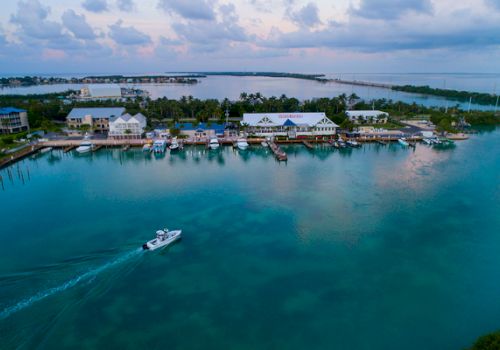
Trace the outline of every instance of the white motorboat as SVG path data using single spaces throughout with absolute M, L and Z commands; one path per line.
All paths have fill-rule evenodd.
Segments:
M 164 153 L 167 146 L 166 141 L 161 139 L 159 140 L 155 140 L 153 146 L 153 152 L 156 153 Z
M 422 140 L 425 144 L 430 145 L 433 143 L 432 139 L 428 138 L 423 138 L 423 140 Z
M 80 153 L 81 154 L 88 153 L 92 151 L 94 147 L 93 143 L 89 141 L 82 141 L 84 142 L 80 143 L 80 146 L 76 148 L 76 152 Z
M 170 152 L 175 151 L 179 149 L 179 144 L 176 138 L 173 138 L 170 145 L 169 146 Z
M 209 145 L 210 149 L 215 150 L 219 148 L 220 144 L 219 145 L 219 140 L 216 138 L 211 138 L 209 142 Z
M 362 146 L 356 141 L 354 140 L 349 140 L 346 142 L 350 147 L 357 148 Z
M 148 143 L 146 144 L 144 144 L 142 148 L 143 152 L 151 152 L 152 150 L 152 144 Z
M 51 147 L 44 147 L 46 148 L 42 148 L 40 152 L 40 153 L 44 154 L 52 151 L 53 148 Z
M 402 146 L 407 147 L 409 146 L 409 144 L 406 139 L 407 138 L 399 138 L 398 141 Z
M 245 138 L 239 138 L 236 143 L 237 147 L 241 150 L 245 150 L 250 146 Z
M 149 241 L 143 244 L 143 250 L 155 250 L 159 248 L 165 247 L 177 240 L 181 238 L 182 230 L 176 230 L 170 231 L 166 228 L 161 230 L 156 231 L 156 238 Z
M 269 147 L 268 143 L 266 142 L 268 141 L 262 141 L 261 144 L 262 147 Z

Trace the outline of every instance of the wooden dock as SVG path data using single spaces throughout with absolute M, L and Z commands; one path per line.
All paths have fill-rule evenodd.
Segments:
M 98 145 L 92 148 L 92 152 L 96 152 L 105 146 L 103 145 Z
M 75 145 L 70 145 L 63 148 L 63 150 L 64 153 L 67 153 L 76 148 L 78 147 Z
M 309 142 L 305 140 L 302 141 L 302 142 L 305 147 L 311 150 L 314 149 L 314 146 Z
M 277 160 L 280 161 L 287 161 L 287 154 L 274 142 L 268 142 L 269 145 Z
M 0 160 L 0 168 L 2 168 L 14 163 L 28 156 L 38 152 L 43 147 L 39 145 L 33 145 L 12 154 L 8 155 L 4 158 Z

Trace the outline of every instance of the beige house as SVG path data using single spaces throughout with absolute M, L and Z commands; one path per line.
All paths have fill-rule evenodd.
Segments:
M 356 124 L 385 124 L 388 120 L 389 114 L 385 112 L 377 110 L 351 110 L 345 112 L 350 121 Z
M 73 129 L 80 129 L 86 124 L 90 129 L 98 133 L 104 133 L 109 131 L 109 119 L 116 116 L 121 116 L 125 112 L 125 108 L 121 107 L 111 108 L 73 108 L 66 118 L 68 128 Z

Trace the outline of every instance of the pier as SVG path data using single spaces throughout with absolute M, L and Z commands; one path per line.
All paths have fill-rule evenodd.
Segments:
M 9 155 L 2 159 L 0 159 L 0 168 L 2 168 L 14 163 L 30 155 L 37 153 L 44 146 L 38 145 L 33 145 L 30 147 L 24 148 L 24 149 Z
M 314 150 L 314 146 L 309 142 L 305 140 L 302 141 L 302 142 L 305 147 L 312 150 L 313 148 Z
M 341 84 L 354 85 L 359 86 L 374 87 L 388 89 L 392 89 L 394 85 L 383 83 L 379 83 L 362 81 L 352 80 L 335 79 L 331 79 L 330 82 L 338 83 Z
M 278 161 L 287 161 L 287 155 L 275 142 L 271 141 L 269 141 L 268 144 L 275 156 Z

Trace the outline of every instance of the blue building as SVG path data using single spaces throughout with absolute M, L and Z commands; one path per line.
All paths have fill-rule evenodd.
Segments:
M 3 108 L 0 108 L 0 133 L 5 134 L 19 133 L 20 132 L 29 130 L 29 125 L 28 118 L 26 110 L 16 108 L 12 107 L 7 107 Z

